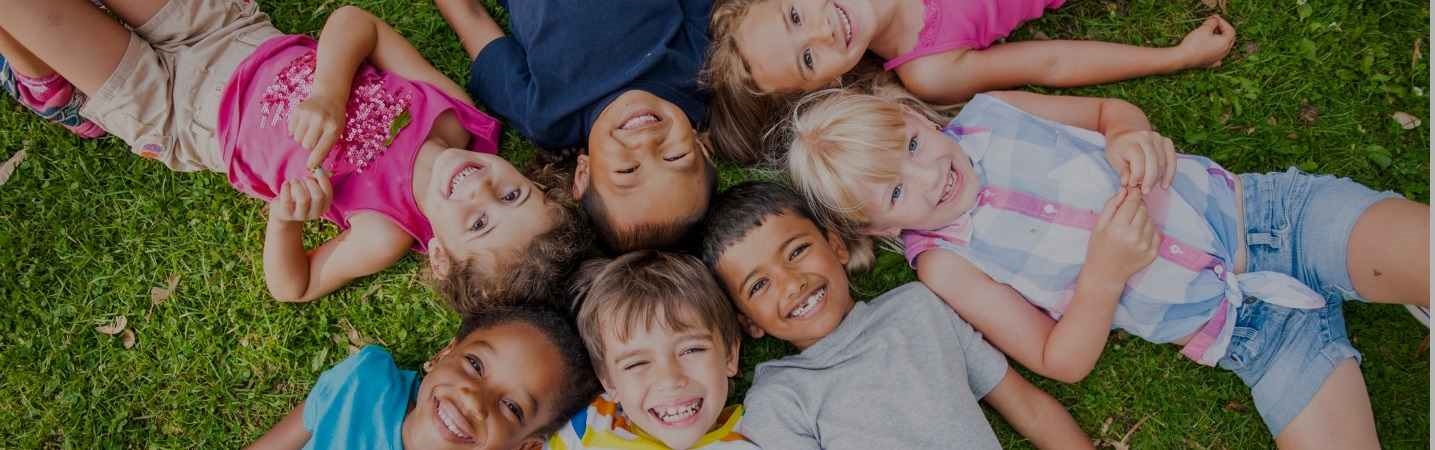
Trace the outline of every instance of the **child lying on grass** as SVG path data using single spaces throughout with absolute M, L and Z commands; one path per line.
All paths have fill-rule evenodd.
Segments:
M 536 184 L 496 155 L 499 122 L 477 110 L 462 89 L 431 66 L 410 43 L 381 20 L 356 7 L 342 7 L 329 16 L 319 42 L 305 36 L 280 34 L 253 2 L 238 0 L 149 1 L 113 0 L 105 2 L 123 24 L 84 0 L 0 2 L 0 49 L 25 49 L 5 55 L 13 68 L 49 68 L 89 96 L 81 113 L 129 144 L 135 153 L 180 171 L 206 170 L 225 173 L 234 189 L 270 203 L 262 263 L 269 293 L 283 301 L 311 301 L 358 278 L 386 269 L 411 250 L 434 255 L 435 272 L 488 288 L 483 291 L 497 298 L 517 284 L 529 295 L 544 296 L 551 275 L 575 264 L 582 242 L 568 237 L 585 224 L 560 188 Z M 340 234 L 310 251 L 303 244 L 303 222 L 322 218 L 340 226 Z
M 321 375 L 307 399 L 248 449 L 406 448 L 419 449 L 469 448 L 492 449 L 537 449 L 547 435 L 562 426 L 565 420 L 588 403 L 597 389 L 585 351 L 572 323 L 546 305 L 520 304 L 465 317 L 456 337 L 425 364 L 425 375 L 397 368 L 391 355 L 379 345 L 369 345 Z
M 765 449 L 904 449 L 1001 448 L 977 401 L 984 400 L 1037 447 L 1058 449 L 1091 448 L 1091 442 L 1060 403 L 1009 368 L 1004 357 L 921 283 L 904 285 L 868 302 L 853 304 L 844 265 L 851 263 L 848 246 L 838 234 L 819 225 L 795 192 L 771 182 L 738 184 L 719 195 L 702 228 L 702 260 L 715 271 L 740 313 L 739 319 L 751 336 L 771 335 L 797 347 L 801 353 L 757 365 L 754 381 L 744 401 L 748 411 L 743 433 Z

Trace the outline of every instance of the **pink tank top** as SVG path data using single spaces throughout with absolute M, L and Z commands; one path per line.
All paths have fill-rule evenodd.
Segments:
M 324 218 L 347 230 L 350 216 L 359 212 L 374 212 L 391 220 L 415 239 L 414 250 L 426 253 L 426 244 L 433 234 L 429 222 L 419 210 L 412 191 L 414 161 L 439 114 L 451 110 L 472 137 L 470 149 L 495 154 L 500 124 L 495 119 L 423 82 L 410 81 L 365 64 L 357 71 L 346 110 L 346 128 L 322 165 L 331 178 L 334 191 L 332 203 Z M 267 201 L 275 197 L 284 181 L 305 176 L 308 151 L 291 138 L 287 125 L 290 110 L 308 97 L 313 84 L 316 42 L 307 36 L 293 35 L 270 38 L 236 68 L 223 94 L 217 132 L 228 167 L 229 182 L 236 190 Z
M 919 32 L 917 43 L 912 50 L 888 61 L 884 65 L 885 70 L 891 70 L 913 59 L 957 49 L 981 49 L 1006 36 L 1018 26 L 1027 21 L 1041 16 L 1045 9 L 1059 8 L 1067 0 L 923 0 L 925 8 L 923 29 Z

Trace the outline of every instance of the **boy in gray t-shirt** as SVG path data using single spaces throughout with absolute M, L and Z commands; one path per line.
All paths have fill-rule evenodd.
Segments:
M 924 285 L 911 282 L 867 303 L 852 302 L 845 268 L 852 263 L 847 242 L 815 222 L 799 197 L 789 189 L 770 182 L 741 183 L 718 196 L 703 223 L 702 257 L 714 271 L 740 313 L 739 320 L 750 335 L 758 337 L 769 334 L 795 345 L 802 353 L 758 365 L 754 382 L 745 399 L 744 435 L 761 447 L 777 449 L 996 448 L 1001 447 L 977 402 L 984 399 L 1019 432 L 1041 448 L 1091 448 L 1091 442 L 1057 401 L 1008 368 L 1005 358 Z

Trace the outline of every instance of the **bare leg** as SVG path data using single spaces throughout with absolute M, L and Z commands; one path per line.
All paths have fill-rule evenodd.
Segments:
M 0 15 L 0 29 L 4 29 L 22 46 L 53 68 L 86 94 L 94 94 L 120 63 L 127 48 L 131 33 L 85 0 L 49 0 L 45 1 L 15 0 L 0 0 L 0 7 L 5 13 Z
M 1371 302 L 1411 304 L 1429 306 L 1429 250 L 1430 214 L 1428 205 L 1402 199 L 1385 199 L 1371 206 L 1359 218 L 1350 237 L 1348 251 L 1348 270 L 1358 294 Z
M 171 0 L 103 0 L 102 3 L 113 12 L 130 27 L 140 27 L 149 21 L 163 6 Z M 179 1 L 196 1 L 194 0 L 175 0 Z
M 1362 376 L 1354 359 L 1347 359 L 1339 365 L 1325 381 L 1313 399 L 1282 431 L 1275 439 L 1277 446 L 1282 450 L 1299 449 L 1379 449 L 1379 444 L 1368 393 Z
M 47 77 L 55 73 L 54 69 L 33 54 L 2 29 L 0 29 L 0 55 L 4 56 L 13 71 L 28 78 L 38 78 Z

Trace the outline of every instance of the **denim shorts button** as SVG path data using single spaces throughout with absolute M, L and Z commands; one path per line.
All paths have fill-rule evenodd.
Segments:
M 1253 296 L 1247 295 L 1244 299 L 1244 303 L 1247 305 L 1253 304 L 1257 302 L 1258 300 L 1257 298 Z

